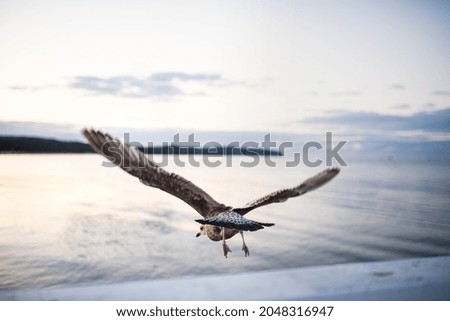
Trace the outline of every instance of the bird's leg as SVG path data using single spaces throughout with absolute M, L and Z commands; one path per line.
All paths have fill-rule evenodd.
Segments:
M 245 258 L 246 257 L 250 255 L 249 250 L 245 242 L 244 238 L 243 231 L 240 231 L 240 234 L 242 238 L 243 243 L 242 248 L 242 252 L 243 250 L 245 254 Z
M 223 250 L 225 258 L 227 258 L 227 256 L 228 252 L 232 252 L 226 243 L 225 238 L 225 229 L 226 228 L 222 227 L 223 243 L 222 241 Z

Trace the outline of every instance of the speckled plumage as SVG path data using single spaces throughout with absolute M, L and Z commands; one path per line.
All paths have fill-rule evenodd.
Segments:
M 242 231 L 254 231 L 262 229 L 266 226 L 266 227 L 275 225 L 272 223 L 263 223 L 247 219 L 240 214 L 231 210 L 226 212 L 221 213 L 213 217 L 206 219 L 199 219 L 195 221 L 202 224 L 207 224 Z
M 225 258 L 230 250 L 224 241 L 239 233 L 242 237 L 243 245 L 242 249 L 247 257 L 249 252 L 244 240 L 243 231 L 256 231 L 275 224 L 271 223 L 263 223 L 247 219 L 243 216 L 256 208 L 273 203 L 284 202 L 289 198 L 301 195 L 320 187 L 336 176 L 339 172 L 338 168 L 327 169 L 312 177 L 295 187 L 288 189 L 283 189 L 269 194 L 249 203 L 242 207 L 231 207 L 218 202 L 203 190 L 191 182 L 176 174 L 170 173 L 159 167 L 138 150 L 105 133 L 91 129 L 84 129 L 82 132 L 91 146 L 98 154 L 102 155 L 128 173 L 138 178 L 143 184 L 160 189 L 184 201 L 198 212 L 204 218 L 195 220 L 201 224 L 200 231 L 196 236 L 206 235 L 213 241 L 222 241 Z

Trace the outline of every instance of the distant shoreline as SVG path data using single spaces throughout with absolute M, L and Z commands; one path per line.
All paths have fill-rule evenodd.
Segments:
M 95 153 L 89 145 L 85 143 L 73 141 L 62 141 L 51 139 L 33 137 L 19 136 L 0 136 L 0 154 L 70 154 Z M 146 154 L 179 155 L 187 155 L 191 154 L 200 155 L 215 155 L 219 156 L 223 155 L 250 156 L 256 155 L 261 156 L 283 156 L 283 154 L 276 150 L 271 150 L 259 148 L 245 148 L 222 146 L 215 146 L 207 148 L 191 147 L 182 147 L 172 144 L 171 145 L 155 146 L 148 148 L 137 148 Z

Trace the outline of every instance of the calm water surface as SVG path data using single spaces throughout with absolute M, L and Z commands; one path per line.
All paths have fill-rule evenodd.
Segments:
M 0 291 L 10 291 L 15 289 L 107 283 L 188 275 L 201 275 L 344 263 L 444 255 L 450 255 L 450 164 L 439 163 L 355 162 L 344 168 L 334 181 L 316 191 L 280 204 L 275 204 L 257 209 L 248 214 L 248 218 L 275 223 L 274 227 L 245 235 L 251 254 L 248 259 L 243 256 L 239 234 L 228 242 L 232 253 L 224 260 L 220 243 L 213 242 L 205 237 L 195 238 L 200 226 L 193 220 L 201 217 L 185 203 L 159 190 L 147 187 L 117 168 L 106 168 L 101 166 L 102 159 L 96 155 L 0 155 Z M 255 168 L 240 168 L 238 158 L 233 158 L 234 167 L 202 168 L 167 166 L 168 170 L 176 172 L 198 184 L 218 200 L 230 205 L 239 206 L 255 198 L 280 188 L 293 186 L 322 169 L 269 167 L 263 164 Z

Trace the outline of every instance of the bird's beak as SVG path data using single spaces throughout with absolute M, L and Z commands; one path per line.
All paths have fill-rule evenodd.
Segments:
M 196 237 L 202 236 L 201 235 L 200 231 L 199 233 L 196 234 Z

